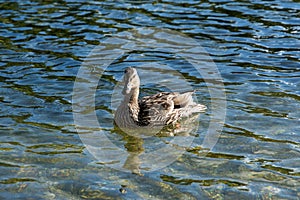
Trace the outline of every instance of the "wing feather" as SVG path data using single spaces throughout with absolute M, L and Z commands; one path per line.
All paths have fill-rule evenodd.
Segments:
M 142 98 L 139 103 L 140 109 L 139 120 L 143 122 L 146 125 L 162 125 L 169 124 L 171 118 L 173 118 L 172 116 L 174 112 L 174 93 L 164 92 L 151 96 L 147 96 Z
M 181 93 L 175 92 L 164 92 L 151 96 L 146 96 L 142 98 L 139 102 L 139 108 L 138 121 L 142 124 L 140 125 L 146 126 L 167 125 L 176 123 L 182 116 L 188 115 L 194 112 L 202 111 L 206 109 L 205 105 L 201 110 L 194 108 L 201 104 L 196 104 L 193 100 L 192 95 L 194 91 L 190 92 Z

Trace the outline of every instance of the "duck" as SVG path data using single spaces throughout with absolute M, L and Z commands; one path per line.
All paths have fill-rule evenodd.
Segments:
M 191 115 L 203 112 L 208 108 L 204 105 L 194 102 L 192 96 L 195 91 L 190 91 L 181 93 L 177 92 L 162 92 L 149 96 L 145 96 L 139 99 L 140 89 L 140 79 L 136 69 L 133 67 L 127 67 L 124 72 L 123 83 L 124 83 L 124 87 L 122 91 L 123 96 L 123 100 L 120 104 L 115 113 L 114 121 L 119 128 L 137 128 L 146 127 L 151 128 L 156 127 L 171 126 L 175 126 L 182 118 L 187 117 Z

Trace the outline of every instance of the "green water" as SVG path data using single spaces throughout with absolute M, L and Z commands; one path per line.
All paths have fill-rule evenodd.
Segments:
M 299 18 L 300 4 L 296 1 L 185 1 L 54 1 L 1 1 L 0 6 L 0 163 L 0 199 L 300 199 L 300 136 L 299 130 L 300 111 Z M 194 98 L 209 107 L 196 121 L 197 127 L 192 127 L 175 136 L 168 135 L 145 138 L 134 138 L 117 129 L 113 123 L 113 114 L 120 99 L 118 93 L 124 69 L 129 66 L 136 66 L 142 81 L 141 96 L 168 90 L 172 87 L 184 90 L 184 83 L 197 90 Z M 187 51 L 186 57 L 195 59 L 197 49 L 187 49 L 189 40 L 178 39 L 162 34 L 155 38 L 145 35 L 150 30 L 160 31 L 167 30 L 197 42 L 209 56 L 211 60 L 205 63 L 213 63 L 220 75 L 220 80 L 210 78 L 212 66 L 202 65 L 204 73 L 199 73 L 184 57 L 176 55 L 175 50 Z M 112 155 L 110 150 L 114 148 L 126 155 L 100 161 L 82 139 L 101 126 L 101 131 L 114 145 L 102 149 L 108 159 Z M 177 145 L 181 155 L 163 168 L 151 170 L 160 164 L 156 160 L 146 160 L 142 155 L 152 152 L 164 145 L 187 140 L 184 146 Z M 99 60 L 116 56 L 120 50 L 133 48 L 120 40 L 106 40 L 110 38 L 121 38 L 123 34 L 132 36 L 131 40 L 140 39 L 146 48 L 122 53 L 104 71 Z M 99 127 L 93 127 L 86 123 L 80 129 L 74 119 L 74 92 L 80 96 L 75 103 L 92 103 L 83 109 L 85 117 L 95 114 Z M 85 63 L 97 82 L 94 88 L 87 84 L 91 80 L 77 76 Z M 139 174 L 116 169 L 116 165 L 126 163 L 126 158 L 132 169 L 138 168 Z M 87 98 L 74 90 L 75 82 L 86 89 L 79 92 L 95 91 L 95 96 Z M 96 134 L 87 141 L 100 148 L 104 140 Z M 226 98 L 226 113 L 223 124 L 219 117 L 225 108 L 215 103 Z M 212 137 L 208 137 L 211 123 L 219 124 L 223 128 L 214 130 Z M 90 53 L 98 47 L 106 48 L 105 54 L 101 51 Z M 207 140 L 217 138 L 215 145 L 208 145 Z M 223 90 L 227 96 L 211 96 Z M 127 34 L 136 30 L 143 30 L 138 34 Z M 175 46 L 166 46 L 166 41 L 171 41 Z M 169 88 L 162 85 L 168 84 Z

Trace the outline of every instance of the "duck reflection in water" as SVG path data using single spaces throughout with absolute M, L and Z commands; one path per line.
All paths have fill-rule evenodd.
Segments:
M 141 175 L 140 170 L 140 166 L 142 163 L 139 157 L 144 151 L 143 145 L 144 141 L 142 138 L 152 136 L 164 137 L 175 136 L 190 136 L 198 127 L 198 118 L 200 113 L 206 111 L 206 106 L 194 102 L 192 96 L 194 91 L 182 93 L 174 92 L 163 92 L 150 96 L 146 96 L 140 99 L 139 98 L 139 93 L 140 81 L 136 68 L 130 67 L 124 71 L 124 76 L 123 80 L 124 86 L 122 93 L 125 96 L 123 100 L 116 111 L 114 120 L 118 132 L 121 131 L 125 141 L 126 141 L 125 147 L 129 154 L 125 163 L 124 164 L 124 168 L 129 170 L 136 174 Z
M 142 175 L 141 168 L 144 164 L 149 165 L 149 163 L 157 164 L 161 158 L 154 157 L 153 160 L 146 160 L 147 154 L 152 152 L 145 152 L 145 148 L 143 146 L 146 140 L 149 136 L 149 131 L 145 132 L 145 130 L 141 132 L 141 129 L 126 133 L 116 125 L 115 126 L 114 132 L 118 134 L 123 136 L 123 141 L 125 142 L 124 146 L 128 154 L 125 162 L 124 163 L 123 168 L 127 170 L 132 172 L 133 174 Z M 190 139 L 196 136 L 195 132 L 197 131 L 199 123 L 199 114 L 180 121 L 180 126 L 174 127 L 165 127 L 161 130 L 155 134 L 155 137 L 160 139 L 160 141 L 170 148 L 167 148 L 175 151 L 170 153 L 172 157 L 174 153 L 175 155 L 178 148 L 184 149 L 186 146 L 178 146 L 178 144 L 174 144 L 169 143 L 168 138 L 171 137 L 191 137 L 187 140 L 193 141 Z M 148 171 L 147 167 L 143 170 Z M 153 132 L 150 133 L 153 134 Z

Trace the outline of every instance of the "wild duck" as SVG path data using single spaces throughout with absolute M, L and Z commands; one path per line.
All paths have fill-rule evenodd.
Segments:
M 122 92 L 124 98 L 120 105 L 117 109 L 115 115 L 115 123 L 121 128 L 151 127 L 171 125 L 175 125 L 178 121 L 185 117 L 187 117 L 196 113 L 204 112 L 206 110 L 206 106 L 198 104 L 193 101 L 192 95 L 194 91 L 182 93 L 174 92 L 163 92 L 150 96 L 146 96 L 140 99 L 139 100 L 139 95 L 140 79 L 136 69 L 132 67 L 125 68 L 123 81 L 125 85 Z

